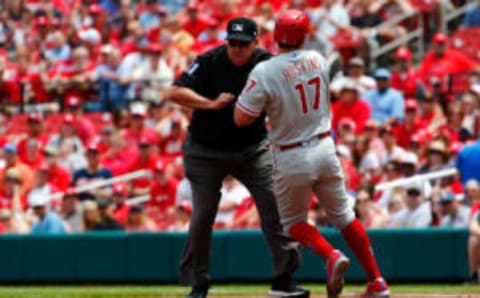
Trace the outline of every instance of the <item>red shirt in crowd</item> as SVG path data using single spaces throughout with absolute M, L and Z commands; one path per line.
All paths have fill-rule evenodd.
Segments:
M 115 219 L 120 223 L 123 225 L 127 225 L 128 215 L 130 211 L 130 205 L 124 204 L 121 205 L 116 207 L 113 214 Z
M 391 87 L 396 89 L 402 92 L 405 98 L 415 98 L 417 91 L 417 86 L 419 82 L 419 77 L 417 73 L 414 69 L 409 69 L 406 73 L 396 71 L 392 73 L 391 80 Z
M 48 175 L 48 181 L 52 186 L 61 191 L 65 191 L 70 187 L 71 183 L 71 176 L 69 172 L 60 166 L 58 165 L 54 165 L 49 168 Z
M 137 158 L 133 160 L 129 167 L 128 172 L 138 171 L 139 170 L 152 170 L 156 163 L 159 159 L 159 157 L 153 154 L 151 154 L 147 159 L 143 159 L 139 156 L 137 156 Z M 145 188 L 150 186 L 150 182 L 149 178 L 145 177 L 141 178 L 137 178 L 132 181 L 133 187 L 138 188 Z
M 371 111 L 369 105 L 364 100 L 360 99 L 355 100 L 352 104 L 348 104 L 344 101 L 340 99 L 335 102 L 332 106 L 332 112 L 333 116 L 332 121 L 332 126 L 334 129 L 338 129 L 338 124 L 341 118 L 348 118 L 352 119 L 355 123 L 355 130 L 358 134 L 364 130 L 366 122 L 369 120 Z
M 203 16 L 199 15 L 197 18 L 196 22 L 192 22 L 192 20 L 188 18 L 182 23 L 182 27 L 188 32 L 195 38 L 196 38 L 204 31 L 210 26 L 211 22 L 209 19 Z
M 0 189 L 0 209 L 6 208 L 4 209 L 10 209 L 12 208 L 13 200 L 13 193 L 10 193 L 10 194 L 5 191 L 5 189 Z M 22 209 L 26 209 L 27 205 L 27 199 L 25 195 L 20 195 L 20 204 Z
M 421 130 L 425 128 L 425 124 L 418 120 L 410 127 L 406 127 L 408 126 L 404 123 L 400 124 L 393 129 L 393 133 L 395 136 L 398 145 L 403 148 L 408 148 L 413 136 Z
M 160 211 L 164 211 L 168 208 L 174 206 L 177 187 L 178 183 L 176 179 L 170 178 L 165 184 L 161 184 L 156 181 L 152 184 L 150 191 L 150 200 L 148 203 L 149 206 L 153 206 L 157 207 Z

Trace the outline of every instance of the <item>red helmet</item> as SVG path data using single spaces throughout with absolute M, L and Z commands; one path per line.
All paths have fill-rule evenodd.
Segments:
M 294 9 L 290 9 L 281 14 L 276 21 L 275 25 L 274 34 L 274 40 L 281 45 L 290 46 L 299 46 L 302 44 L 309 29 L 309 19 L 308 15 L 304 12 L 299 10 Z

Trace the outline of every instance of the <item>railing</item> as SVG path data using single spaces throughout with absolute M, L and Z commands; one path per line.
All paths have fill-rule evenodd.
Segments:
M 80 193 L 87 191 L 102 188 L 119 182 L 123 182 L 139 178 L 148 177 L 149 179 L 152 175 L 151 171 L 147 170 L 141 170 L 133 172 L 107 179 L 86 184 L 73 188 L 73 192 Z M 128 204 L 132 205 L 138 203 L 144 202 L 144 201 L 148 200 L 148 196 L 140 196 L 127 200 Z M 59 192 L 51 195 L 50 196 L 49 200 L 62 198 L 64 194 L 63 192 Z
M 423 22 L 421 14 L 417 11 L 416 11 L 399 16 L 395 17 L 390 20 L 379 25 L 375 29 L 377 32 L 384 28 L 390 28 L 398 26 L 400 23 L 409 19 L 418 19 L 418 24 L 416 25 L 416 29 L 409 31 L 406 35 L 392 41 L 384 45 L 377 47 L 373 45 L 370 51 L 370 62 L 373 69 L 376 68 L 377 60 L 380 57 L 392 51 L 401 46 L 417 39 L 417 49 L 416 53 L 418 60 L 423 56 L 424 52 L 423 35 Z
M 379 191 L 390 189 L 397 187 L 406 186 L 415 182 L 441 178 L 456 175 L 458 172 L 456 168 L 447 169 L 436 171 L 424 174 L 420 174 L 405 178 L 397 179 L 393 181 L 379 184 L 380 185 L 376 185 L 375 189 Z
M 452 11 L 448 12 L 446 10 L 445 5 L 442 5 L 443 12 L 442 27 L 442 32 L 447 33 L 445 34 L 449 33 L 449 23 L 463 15 L 469 10 L 473 8 L 477 5 L 477 1 L 469 0 L 468 0 L 466 4 Z

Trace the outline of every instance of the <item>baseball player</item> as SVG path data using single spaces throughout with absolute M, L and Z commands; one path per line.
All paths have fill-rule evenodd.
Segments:
M 355 218 L 353 207 L 345 190 L 342 171 L 337 157 L 334 142 L 330 136 L 331 120 L 330 105 L 328 93 L 328 78 L 329 68 L 325 58 L 317 52 L 308 50 L 301 50 L 309 25 L 308 15 L 298 10 L 287 10 L 277 18 L 273 37 L 279 48 L 279 55 L 269 60 L 256 65 L 252 71 L 235 107 L 234 118 L 236 125 L 241 126 L 247 125 L 265 112 L 272 126 L 268 136 L 271 143 L 274 162 L 273 180 L 282 224 L 290 236 L 325 259 L 327 266 L 327 291 L 329 297 L 338 297 L 343 287 L 343 275 L 350 262 L 344 254 L 331 246 L 315 227 L 307 223 L 307 215 L 311 190 L 326 208 L 330 222 L 338 228 L 366 271 L 368 281 L 365 297 L 389 297 L 389 289 L 378 268 L 369 239 L 362 224 Z

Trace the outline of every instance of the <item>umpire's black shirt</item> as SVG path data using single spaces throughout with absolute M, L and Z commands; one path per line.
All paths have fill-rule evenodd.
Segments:
M 256 64 L 270 58 L 271 54 L 260 49 L 256 49 L 252 57 L 244 66 L 238 67 L 233 65 L 228 58 L 226 46 L 220 46 L 199 56 L 193 64 L 174 83 L 176 86 L 189 88 L 201 95 L 207 98 L 214 100 L 220 93 L 225 92 L 231 93 L 238 97 L 246 83 L 249 74 Z M 266 131 L 264 121 L 264 115 L 256 119 L 254 123 L 248 126 L 240 128 L 235 125 L 233 118 L 235 101 L 218 111 L 194 110 L 192 120 L 189 129 L 190 135 L 193 141 L 210 148 L 222 150 L 232 151 L 248 147 L 249 146 L 258 143 L 266 137 Z

